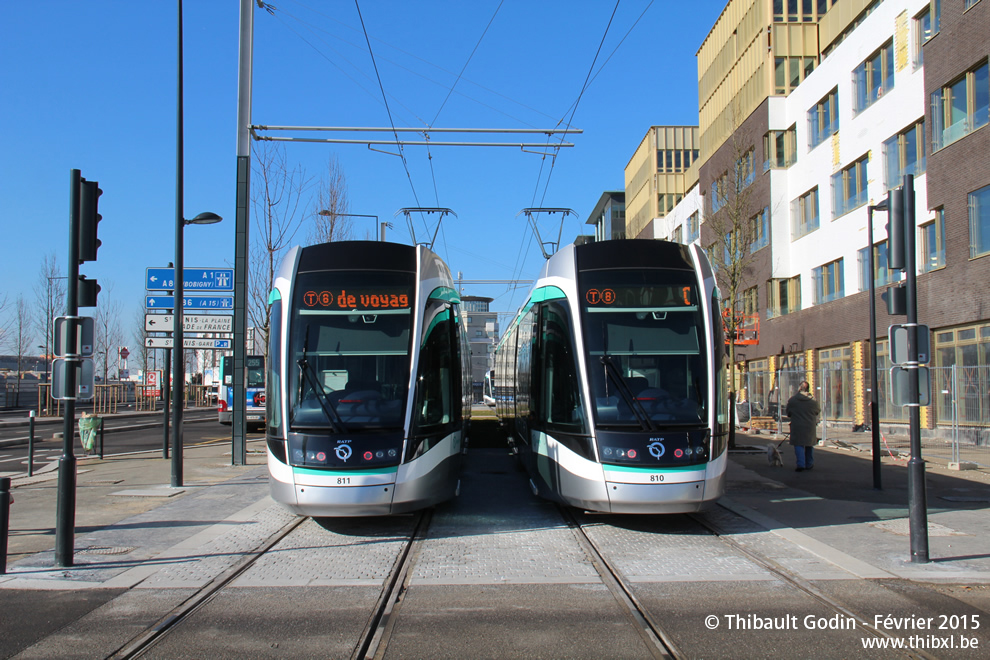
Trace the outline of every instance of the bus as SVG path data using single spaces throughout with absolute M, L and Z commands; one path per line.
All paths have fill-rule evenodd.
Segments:
M 265 390 L 265 356 L 246 356 L 246 422 L 250 425 L 264 425 L 266 417 Z M 221 424 L 231 425 L 234 405 L 233 368 L 233 355 L 225 355 L 220 357 L 220 367 L 221 379 L 218 391 L 218 419 Z

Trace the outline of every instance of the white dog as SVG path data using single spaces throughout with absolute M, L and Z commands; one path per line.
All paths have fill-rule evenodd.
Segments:
M 782 467 L 783 463 L 781 454 L 779 450 L 780 445 L 775 445 L 771 443 L 767 445 L 767 456 L 768 462 L 771 467 Z

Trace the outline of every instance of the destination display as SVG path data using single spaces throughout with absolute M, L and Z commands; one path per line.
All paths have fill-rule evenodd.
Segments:
M 643 286 L 611 286 L 589 287 L 582 292 L 584 303 L 591 307 L 634 308 L 655 308 L 688 307 L 697 305 L 696 287 L 684 285 L 647 285 Z
M 356 289 L 352 288 L 336 290 L 307 290 L 302 293 L 301 300 L 304 307 L 310 309 L 333 310 L 362 311 L 396 309 L 408 309 L 410 305 L 410 298 L 408 289 L 397 287 L 378 289 Z

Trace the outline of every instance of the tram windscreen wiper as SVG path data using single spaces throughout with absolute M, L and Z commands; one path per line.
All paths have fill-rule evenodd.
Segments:
M 347 433 L 348 431 L 339 413 L 327 396 L 325 391 L 318 381 L 308 360 L 309 326 L 306 327 L 302 357 L 297 361 L 301 374 L 307 381 L 317 398 L 319 404 L 334 431 L 338 433 Z M 301 398 L 302 384 L 300 384 L 299 400 Z
M 655 431 L 656 429 L 649 415 L 641 404 L 632 393 L 623 379 L 616 366 L 613 364 L 611 356 L 607 355 L 601 355 L 600 360 L 605 369 L 606 375 L 612 380 L 620 394 L 630 408 L 643 430 Z

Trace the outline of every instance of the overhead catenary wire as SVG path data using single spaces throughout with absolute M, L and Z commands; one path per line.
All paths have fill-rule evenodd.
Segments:
M 396 143 L 403 166 L 417 206 L 421 206 L 412 179 L 408 164 L 404 154 L 401 142 L 396 131 L 391 111 L 389 107 L 387 98 L 371 45 L 367 30 L 361 12 L 359 4 L 359 0 L 355 0 L 355 6 L 367 44 L 369 52 L 383 98 Z

